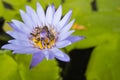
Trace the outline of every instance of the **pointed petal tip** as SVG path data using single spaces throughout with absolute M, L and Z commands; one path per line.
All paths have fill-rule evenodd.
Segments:
M 12 25 L 15 23 L 11 22 L 8 22 L 6 23 L 12 27 Z
M 21 21 L 13 19 L 11 21 L 15 24 L 17 22 L 21 22 Z
M 39 64 L 41 62 L 39 62 L 36 64 L 35 65 L 32 61 L 29 67 L 30 71 L 31 70 Z
M 62 10 L 62 5 L 61 5 L 57 8 L 60 9 Z
M 66 62 L 70 62 L 70 58 L 66 53 L 65 59 L 62 61 Z
M 40 3 L 38 2 L 36 3 L 37 7 L 40 6 L 38 7 L 42 7 Z
M 80 40 L 85 39 L 87 38 L 84 36 L 79 36 L 80 38 Z
M 67 15 L 69 19 L 70 19 L 70 18 L 72 14 L 72 10 L 70 10 L 64 15 L 66 16 Z
M 62 7 L 61 3 L 59 7 L 61 7 L 62 9 Z
M 29 68 L 31 71 L 32 67 L 32 66 L 30 66 Z
M 70 18 L 72 14 L 72 10 L 69 10 L 67 14 L 69 14 L 69 16 Z
M 52 8 L 54 14 L 55 12 L 55 7 L 53 3 L 51 6 Z
M 52 49 L 53 55 L 55 55 L 56 58 L 61 61 L 65 62 L 69 62 L 70 61 L 70 57 L 68 55 L 57 48 L 53 48 L 55 49 Z
M 65 55 L 65 57 L 61 59 L 57 57 L 56 59 L 57 59 L 64 62 L 70 62 L 70 58 L 66 53 L 67 57 Z
M 31 7 L 27 5 L 24 7 L 28 8 Z
M 41 52 L 36 52 L 38 53 L 34 53 L 32 57 L 31 64 L 30 62 L 30 67 L 29 68 L 31 69 L 39 64 L 45 57 L 43 53 Z
M 30 70 L 32 70 L 36 65 L 34 66 L 33 64 L 32 66 L 32 62 L 29 67 Z
M 53 2 L 51 6 L 54 7 L 54 3 Z
M 66 39 L 72 42 L 73 43 L 79 41 L 83 39 L 85 39 L 85 37 L 83 36 L 70 36 Z
M 1 49 L 8 49 L 10 47 L 9 44 L 6 44 L 2 46 Z
M 29 68 L 31 70 L 36 66 L 34 66 L 30 65 Z
M 24 11 L 20 9 L 19 11 L 21 16 L 25 14 L 25 12 Z
M 1 49 L 5 49 L 5 45 L 4 44 L 1 48 Z
M 13 22 L 8 22 L 6 23 L 11 24 Z
M 75 18 L 71 21 L 74 23 L 76 19 Z
M 70 57 L 66 54 L 65 56 L 65 60 L 63 61 L 67 62 L 70 62 Z
M 72 14 L 72 10 L 73 9 L 69 10 L 68 14 L 69 13 Z
M 32 10 L 34 9 L 30 6 L 26 5 L 26 7 L 25 5 L 26 11 L 31 10 Z
M 68 59 L 66 59 L 65 62 L 70 62 L 70 58 Z
M 34 65 L 31 63 L 29 67 L 30 71 L 31 70 L 37 66 L 39 64 Z
M 6 44 L 2 46 L 1 49 L 6 49 L 11 50 L 8 48 L 10 48 L 9 44 Z

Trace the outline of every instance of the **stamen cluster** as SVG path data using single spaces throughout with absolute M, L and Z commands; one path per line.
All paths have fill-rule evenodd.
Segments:
M 55 43 L 56 37 L 56 35 L 55 35 L 53 30 L 51 29 L 50 31 L 47 26 L 42 27 L 44 28 L 36 27 L 35 28 L 31 34 L 30 32 L 31 38 L 30 38 L 33 42 L 35 47 L 38 47 L 40 49 L 44 49 L 49 48 L 49 49 L 53 47 Z

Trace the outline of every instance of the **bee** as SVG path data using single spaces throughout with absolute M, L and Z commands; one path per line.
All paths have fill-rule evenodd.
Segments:
M 34 31 L 31 33 L 29 34 L 35 37 L 39 35 L 42 30 L 40 27 L 35 27 Z

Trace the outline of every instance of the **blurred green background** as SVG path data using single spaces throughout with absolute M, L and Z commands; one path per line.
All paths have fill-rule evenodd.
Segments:
M 53 60 L 45 61 L 47 60 L 42 61 L 39 65 L 34 68 L 30 70 L 29 71 L 29 67 L 31 59 L 31 55 L 23 55 L 18 54 L 14 55 L 10 51 L 6 50 L 0 50 L 0 80 L 120 80 L 120 0 L 18 0 L 0 0 L 0 46 L 1 46 L 7 42 L 7 41 L 12 38 L 3 32 L 6 31 L 11 30 L 10 26 L 6 23 L 14 19 L 22 20 L 21 19 L 19 13 L 19 9 L 21 9 L 25 10 L 25 5 L 29 5 L 33 7 L 35 10 L 36 6 L 36 2 L 40 2 L 40 3 L 44 8 L 45 10 L 49 3 L 50 4 L 54 4 L 56 8 L 61 4 L 62 4 L 63 8 L 63 15 L 69 11 L 71 8 L 73 11 L 72 19 L 76 18 L 76 21 L 72 28 L 76 30 L 77 31 L 73 34 L 83 36 L 87 37 L 83 40 L 67 47 L 62 50 L 69 54 L 72 51 L 76 49 L 79 50 L 83 50 L 87 51 L 88 49 L 93 48 L 90 53 L 88 63 L 85 67 L 86 67 L 85 71 L 82 75 L 86 76 L 85 77 L 84 79 L 80 78 L 75 78 L 77 77 L 81 77 L 79 73 L 74 76 L 72 76 L 74 78 L 70 79 L 64 79 L 66 78 L 62 77 L 70 71 L 66 69 L 69 69 L 71 62 L 69 63 L 64 63 L 60 62 L 57 60 Z M 64 70 L 60 67 L 60 63 L 65 64 L 65 68 Z M 76 59 L 76 65 L 85 61 L 81 61 L 80 61 Z M 78 66 L 77 70 L 82 70 L 81 66 L 80 69 Z M 62 74 L 64 75 L 60 75 L 60 72 L 64 73 Z M 78 52 L 78 54 L 83 54 L 80 52 Z M 75 52 L 71 53 L 74 54 Z M 80 65 L 84 65 L 84 63 L 83 64 Z M 86 56 L 88 55 L 87 53 Z M 83 59 L 84 60 L 84 56 Z

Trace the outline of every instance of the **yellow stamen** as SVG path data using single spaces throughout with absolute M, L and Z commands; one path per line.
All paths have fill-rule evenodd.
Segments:
M 34 37 L 35 38 L 32 38 L 33 43 L 34 41 L 35 47 L 39 47 L 40 49 L 44 49 L 43 48 L 41 41 L 36 41 L 38 40 Z

